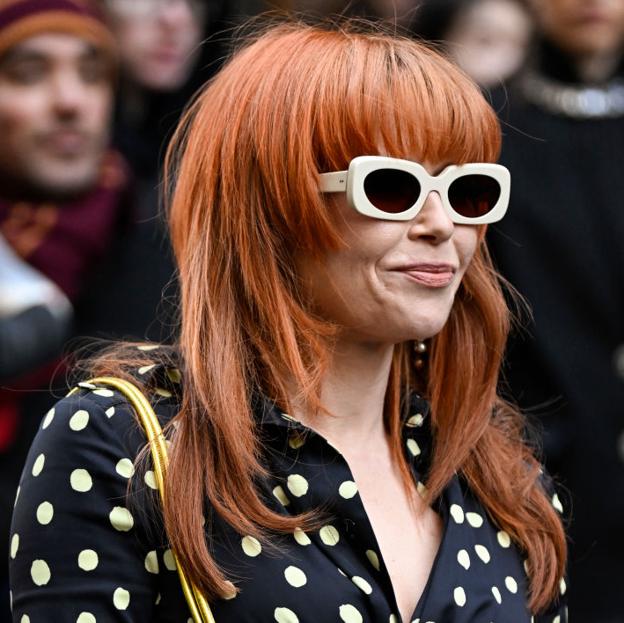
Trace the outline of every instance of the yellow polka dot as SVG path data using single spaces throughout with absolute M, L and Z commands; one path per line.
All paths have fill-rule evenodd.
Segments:
M 462 524 L 464 521 L 464 511 L 460 506 L 456 504 L 452 504 L 450 508 L 450 512 L 452 519 L 458 524 Z
M 47 413 L 43 420 L 42 425 L 42 429 L 46 429 L 51 423 L 55 415 L 55 410 L 56 409 L 52 408 Z
M 363 619 L 361 614 L 353 605 L 349 604 L 344 604 L 339 607 L 339 615 L 341 620 L 345 623 L 362 623 Z
M 466 595 L 464 589 L 461 587 L 455 587 L 453 594 L 455 603 L 462 608 L 466 603 Z
M 277 623 L 299 623 L 299 619 L 293 611 L 287 608 L 283 607 L 279 607 L 274 610 L 274 618 Z
M 345 481 L 340 485 L 339 489 L 339 493 L 342 498 L 347 499 L 351 499 L 357 494 L 358 490 L 355 481 Z
M 86 612 L 81 612 L 76 621 L 76 623 L 96 623 L 96 618 L 92 613 Z
M 365 594 L 370 595 L 373 589 L 369 583 L 363 578 L 359 576 L 355 576 L 351 578 L 353 583 L 365 593 Z
M 76 469 L 72 471 L 70 477 L 70 481 L 71 487 L 74 491 L 83 493 L 90 491 L 93 485 L 92 479 L 88 471 L 84 469 Z
M 28 615 L 26 614 L 24 614 L 20 619 L 20 623 L 30 623 L 30 619 Z
M 152 550 L 146 555 L 144 563 L 145 569 L 150 573 L 155 574 L 159 574 L 159 565 L 156 551 Z
M 562 618 L 558 615 L 553 619 L 553 623 L 560 623 L 561 619 Z
M 69 426 L 71 430 L 78 432 L 83 430 L 88 425 L 89 419 L 89 413 L 85 410 L 77 410 L 71 418 L 69 422 Z
M 399 618 L 394 614 L 390 614 L 389 621 L 389 623 L 399 623 Z
M 261 553 L 262 549 L 261 543 L 253 536 L 245 536 L 241 541 L 241 545 L 244 552 L 247 556 L 252 557 L 256 557 Z
M 286 580 L 292 587 L 299 588 L 303 586 L 307 583 L 307 578 L 304 572 L 300 569 L 294 566 L 290 566 L 285 569 L 284 574 Z
M 421 454 L 421 450 L 418 444 L 415 440 L 411 438 L 407 440 L 406 444 L 408 449 L 411 454 L 415 457 Z
M 273 494 L 280 503 L 284 506 L 290 505 L 290 501 L 282 487 L 278 485 L 272 490 Z
M 45 454 L 39 454 L 34 463 L 32 469 L 32 475 L 35 477 L 39 476 L 42 471 L 44 467 L 45 461 Z
M 293 534 L 296 541 L 299 545 L 306 546 L 311 544 L 311 541 L 307 534 L 300 528 L 296 528 Z
M 116 609 L 121 610 L 125 610 L 128 608 L 130 601 L 130 593 L 125 588 L 119 587 L 113 592 L 113 603 Z
M 134 466 L 132 462 L 129 458 L 122 458 L 116 465 L 116 472 L 121 476 L 128 479 L 134 475 Z
M 138 369 L 138 373 L 141 375 L 145 374 L 149 371 L 156 367 L 156 364 L 151 364 L 149 365 L 143 366 Z
M 179 384 L 182 380 L 182 375 L 179 369 L 175 368 L 171 368 L 167 369 L 166 374 L 168 378 L 171 382 Z
M 155 601 L 155 605 L 159 605 L 161 601 L 162 597 L 161 593 L 158 593 Z
M 151 470 L 147 470 L 144 476 L 144 480 L 147 486 L 154 490 L 157 490 L 157 485 L 155 475 L 153 471 Z
M 505 579 L 505 585 L 510 592 L 514 594 L 517 593 L 518 587 L 516 580 L 512 577 L 508 575 Z
M 499 589 L 495 586 L 491 587 L 491 591 L 494 597 L 498 604 L 502 604 L 502 598 Z
M 417 483 L 417 491 L 420 495 L 424 497 L 426 495 L 427 489 L 423 482 L 419 481 Z
M 157 349 L 161 346 L 158 344 L 151 344 L 147 343 L 149 344 L 144 344 L 137 346 L 137 349 L 141 351 L 146 352 L 152 351 Z
M 329 525 L 321 528 L 319 532 L 320 537 L 322 542 L 326 545 L 330 546 L 334 546 L 338 543 L 339 539 L 339 534 L 335 527 Z
M 468 522 L 472 527 L 477 528 L 481 527 L 484 521 L 481 515 L 477 513 L 471 512 L 466 512 L 466 518 Z
M 116 530 L 126 532 L 133 528 L 134 522 L 132 515 L 127 508 L 118 506 L 113 508 L 109 516 L 110 521 L 112 525 Z
M 290 492 L 296 497 L 301 497 L 307 493 L 308 489 L 308 483 L 306 479 L 300 475 L 294 474 L 287 477 L 287 486 Z
M 367 550 L 366 552 L 366 556 L 369 561 L 374 568 L 378 571 L 380 570 L 380 563 L 379 558 L 376 552 L 372 550 Z
M 406 426 L 413 428 L 422 426 L 424 419 L 422 415 L 423 414 L 417 413 L 409 418 L 406 422 Z
M 163 561 L 167 570 L 171 571 L 175 571 L 177 567 L 174 555 L 171 549 L 166 549 L 163 555 Z
M 103 397 L 112 397 L 114 396 L 114 392 L 109 389 L 101 388 L 100 388 L 93 390 L 93 394 Z
M 10 546 L 10 553 L 11 559 L 15 559 L 19 548 L 19 535 L 20 534 L 16 533 L 12 536 Z
M 109 418 L 111 418 L 115 413 L 115 407 L 111 407 L 105 411 L 106 416 Z
M 35 560 L 31 566 L 31 577 L 34 583 L 38 586 L 42 586 L 47 584 L 50 580 L 51 576 L 51 572 L 49 567 L 47 563 L 43 560 Z
M 467 570 L 469 569 L 470 565 L 470 558 L 468 552 L 464 549 L 462 549 L 458 552 L 457 557 L 458 563 Z
M 564 578 L 561 578 L 559 585 L 561 595 L 564 595 L 567 589 L 566 583 Z
M 563 507 L 559 498 L 557 494 L 555 493 L 552 498 L 552 503 L 554 508 L 561 514 L 564 512 Z
M 237 595 L 237 591 L 235 586 L 232 582 L 228 581 L 226 583 L 228 586 L 227 591 L 221 596 L 225 600 L 230 600 L 234 599 Z
M 165 398 L 170 398 L 174 395 L 170 391 L 160 387 L 158 387 L 154 390 L 157 395 L 158 395 Z
M 78 556 L 78 567 L 85 571 L 92 571 L 97 568 L 99 562 L 99 558 L 97 553 L 93 550 L 89 549 L 85 549 L 80 552 Z
M 54 514 L 54 510 L 53 506 L 50 502 L 46 501 L 38 505 L 36 512 L 36 517 L 38 522 L 43 525 L 48 525 L 52 521 Z
M 289 437 L 288 443 L 291 448 L 295 450 L 301 448 L 305 443 L 305 438 L 303 434 L 295 433 Z
M 479 558 L 485 563 L 489 563 L 490 559 L 491 559 L 490 554 L 486 547 L 480 544 L 476 544 L 478 545 L 475 545 L 475 550 Z
M 511 544 L 511 539 L 508 533 L 504 531 L 499 531 L 497 534 L 497 539 L 500 546 L 504 548 L 509 548 Z

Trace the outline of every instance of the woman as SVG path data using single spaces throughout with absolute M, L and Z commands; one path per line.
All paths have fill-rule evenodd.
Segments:
M 494 162 L 501 142 L 496 118 L 475 86 L 447 61 L 418 43 L 377 33 L 286 24 L 269 30 L 240 51 L 199 97 L 182 124 L 169 157 L 172 234 L 181 279 L 182 301 L 179 373 L 166 353 L 145 345 L 116 350 L 96 363 L 92 374 L 113 373 L 141 380 L 171 438 L 164 521 L 160 521 L 149 462 L 140 450 L 146 443 L 125 400 L 113 391 L 86 385 L 80 395 L 64 399 L 45 417 L 26 466 L 16 506 L 12 537 L 13 606 L 16 619 L 67 621 L 179 621 L 188 617 L 170 549 L 210 602 L 217 621 L 530 621 L 531 612 L 548 614 L 537 621 L 566 620 L 561 598 L 566 545 L 561 523 L 541 480 L 539 465 L 524 443 L 522 418 L 496 396 L 496 384 L 509 316 L 483 243 L 484 224 L 504 214 L 509 181 L 504 169 L 483 163 L 460 169 L 447 165 Z
M 441 42 L 456 63 L 483 88 L 493 88 L 517 73 L 526 58 L 532 27 L 531 15 L 525 0 L 430 0 L 421 4 L 414 18 L 414 32 L 426 40 Z

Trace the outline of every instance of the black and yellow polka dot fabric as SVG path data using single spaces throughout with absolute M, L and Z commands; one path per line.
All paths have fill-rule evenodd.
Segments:
M 175 561 L 166 541 L 158 511 L 154 477 L 149 464 L 135 461 L 145 439 L 124 397 L 108 389 L 85 386 L 80 393 L 62 400 L 44 417 L 26 464 L 16 499 L 10 542 L 11 595 L 14 621 L 24 623 L 190 622 L 190 617 L 179 583 Z M 317 531 L 278 536 L 269 545 L 249 535 L 237 534 L 206 508 L 206 533 L 214 556 L 240 590 L 212 604 L 217 622 L 308 623 L 401 623 L 384 560 L 346 461 L 329 443 L 264 400 L 257 400 L 258 427 L 266 446 L 266 464 L 274 475 L 263 485 L 266 501 L 283 514 L 294 514 L 321 507 L 326 519 Z M 508 534 L 495 526 L 460 478 L 454 477 L 435 506 L 446 528 L 427 585 L 409 623 L 566 623 L 565 580 L 561 581 L 561 598 L 547 614 L 532 618 L 527 609 L 527 581 L 523 559 Z M 430 434 L 426 403 L 415 397 L 404 423 L 405 450 L 419 488 L 429 460 Z M 163 386 L 154 393 L 155 409 L 164 425 L 176 412 L 177 397 Z M 143 374 L 160 373 L 157 369 L 142 370 Z M 552 503 L 561 508 L 556 495 Z M 169 369 L 167 378 L 177 378 Z

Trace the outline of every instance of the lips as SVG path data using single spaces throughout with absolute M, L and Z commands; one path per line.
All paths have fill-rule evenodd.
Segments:
M 54 153 L 61 156 L 70 156 L 82 154 L 89 140 L 88 135 L 81 131 L 68 129 L 50 132 L 40 137 L 41 143 L 49 150 Z
M 400 267 L 394 270 L 402 273 L 412 280 L 427 287 L 440 288 L 448 286 L 453 280 L 456 271 L 455 267 L 449 264 L 435 263 L 420 263 L 416 264 L 412 264 Z

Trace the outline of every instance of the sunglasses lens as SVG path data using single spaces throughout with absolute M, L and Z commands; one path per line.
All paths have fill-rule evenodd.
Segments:
M 464 217 L 473 218 L 484 216 L 492 210 L 500 198 L 501 192 L 501 188 L 497 180 L 487 175 L 469 174 L 458 178 L 452 182 L 449 188 L 448 193 L 449 202 L 455 211 Z
M 364 190 L 368 199 L 375 208 L 387 213 L 398 214 L 407 210 L 413 206 L 420 196 L 421 188 L 419 181 L 411 174 L 402 170 L 384 168 L 373 171 L 367 175 L 364 181 Z

